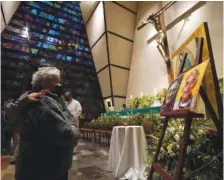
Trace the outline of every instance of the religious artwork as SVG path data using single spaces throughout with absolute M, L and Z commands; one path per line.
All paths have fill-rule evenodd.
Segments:
M 147 18 L 147 19 L 142 21 L 140 25 L 137 29 L 139 30 L 149 23 L 153 25 L 157 32 L 156 39 L 157 44 L 157 48 L 159 52 L 163 58 L 166 63 L 170 62 L 169 61 L 169 55 L 167 43 L 167 38 L 166 34 L 163 29 L 161 25 L 161 22 L 160 15 L 171 6 L 177 2 L 175 2 L 172 1 L 168 3 L 163 7 L 156 13 L 154 14 L 150 14 Z
M 208 60 L 204 62 L 186 72 L 183 76 L 183 78 L 178 91 L 173 108 L 173 110 L 185 109 L 189 109 L 192 111 L 194 111 L 198 94 L 203 78 L 208 64 L 209 62 L 209 60 Z
M 171 58 L 171 66 L 172 72 L 174 79 L 177 78 L 179 72 L 181 61 L 182 61 L 185 54 L 187 53 L 187 58 L 186 58 L 183 70 L 184 71 L 195 65 L 196 61 L 197 51 L 199 47 L 198 46 L 198 40 L 199 38 L 203 40 L 202 55 L 201 60 L 202 58 L 202 62 L 206 61 L 206 60 L 210 59 L 210 64 L 209 62 L 207 70 L 205 73 L 205 80 L 203 86 L 206 90 L 208 92 L 213 92 L 207 94 L 209 100 L 217 116 L 221 118 L 222 120 L 222 101 L 220 91 L 218 85 L 214 85 L 218 83 L 213 54 L 211 46 L 211 42 L 209 34 L 208 24 L 206 23 L 202 23 L 183 43 L 176 51 L 172 53 Z M 197 112 L 204 113 L 205 113 L 205 107 L 203 102 L 199 95 L 198 97 L 197 102 Z
M 189 69 L 193 66 L 195 65 L 196 56 L 197 48 L 197 42 L 195 38 L 193 41 L 192 41 L 187 45 L 173 58 L 172 63 L 173 68 L 174 72 L 174 77 L 177 77 L 179 72 L 179 68 L 184 59 L 185 53 L 186 55 L 186 59 L 184 65 L 183 72 Z
M 169 87 L 161 109 L 161 111 L 170 111 L 184 109 L 189 109 L 193 111 L 194 111 L 196 103 L 199 90 L 207 67 L 209 62 L 209 60 L 206 61 L 193 68 L 189 70 L 185 73 L 177 78 L 173 81 L 171 83 Z
M 40 64 L 49 64 L 56 67 L 61 70 L 62 78 L 62 83 L 65 90 L 72 92 L 75 97 L 80 99 L 80 103 L 82 104 L 84 113 L 88 114 L 85 118 L 92 117 L 88 115 L 97 116 L 106 110 L 102 105 L 103 101 L 102 95 L 97 76 L 93 59 L 86 32 L 83 18 L 81 12 L 80 6 L 78 1 L 66 1 L 62 2 L 58 1 L 24 1 L 18 8 L 5 28 L 2 33 L 1 46 L 2 50 L 1 59 L 1 67 L 4 73 L 2 73 L 2 97 L 1 101 L 9 99 L 15 99 L 26 90 L 30 88 L 30 79 L 24 77 L 30 77 Z
M 181 82 L 183 77 L 183 76 L 180 77 L 176 79 L 177 80 L 172 81 L 166 94 L 166 96 L 164 100 L 163 104 L 161 108 L 161 111 L 172 111 L 173 109 L 173 107 L 176 96 L 177 93 Z

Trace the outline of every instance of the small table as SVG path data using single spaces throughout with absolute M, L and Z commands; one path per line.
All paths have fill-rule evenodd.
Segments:
M 146 151 L 147 145 L 144 130 L 142 126 L 118 126 L 114 127 L 112 132 L 110 148 L 109 155 L 108 167 L 107 169 L 108 171 L 112 171 L 116 179 L 117 178 L 125 178 L 135 180 L 133 179 L 138 179 L 142 176 L 146 166 L 145 165 L 144 160 L 145 160 L 147 153 L 147 149 Z

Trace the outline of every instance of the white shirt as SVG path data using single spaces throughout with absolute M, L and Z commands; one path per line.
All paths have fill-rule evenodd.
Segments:
M 186 103 L 181 103 L 181 101 L 180 100 L 175 102 L 173 108 L 173 110 L 186 109 L 190 109 L 192 111 L 196 110 L 195 109 L 195 108 L 197 97 L 193 96 L 195 97 L 190 98 L 190 100 Z
M 79 126 L 79 117 L 82 111 L 82 108 L 80 103 L 79 102 L 79 101 L 72 99 L 73 100 L 69 103 L 67 103 L 68 110 L 69 110 L 72 115 L 71 120 L 73 125 L 74 123 L 78 128 Z

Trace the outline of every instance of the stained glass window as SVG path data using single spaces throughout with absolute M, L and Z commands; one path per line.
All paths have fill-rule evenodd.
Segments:
M 67 67 L 66 74 L 63 82 L 67 90 L 71 91 L 80 101 L 83 106 L 84 114 L 82 117 L 88 119 L 98 115 L 89 113 L 88 110 L 92 112 L 96 111 L 100 112 L 105 111 L 97 105 L 94 109 L 92 104 L 95 100 L 92 96 L 100 97 L 96 101 L 103 103 L 99 85 L 91 53 L 79 4 L 79 2 L 71 1 L 26 1 L 21 3 L 11 20 L 2 33 L 2 70 L 8 75 L 4 76 L 3 83 L 7 89 L 2 92 L 5 99 L 11 94 L 21 94 L 20 89 L 24 86 L 23 81 L 17 82 L 10 79 L 9 77 L 14 78 L 19 78 L 25 80 L 24 76 L 30 76 L 28 69 L 31 69 L 32 65 L 38 62 L 49 63 L 61 67 Z M 10 74 L 7 68 L 12 69 Z
M 31 12 L 31 14 L 37 15 L 37 10 L 36 9 L 32 9 Z
M 44 38 L 44 35 L 39 33 L 33 32 L 30 33 L 31 38 L 35 38 L 42 39 Z
M 49 30 L 49 34 L 52 35 L 54 35 L 59 36 L 60 34 L 61 33 L 54 30 Z
M 59 9 L 61 8 L 61 5 L 57 3 L 54 3 L 54 6 Z
M 42 17 L 46 18 L 50 20 L 54 20 L 54 16 L 50 14 L 48 14 L 44 12 L 40 12 L 39 16 Z
M 36 55 L 38 53 L 38 49 L 34 48 L 31 48 L 31 51 L 33 55 Z
M 53 2 L 49 1 L 43 1 L 41 2 L 54 7 Z
M 43 9 L 44 8 L 40 6 L 37 2 L 33 1 L 25 1 L 25 3 L 31 6 L 35 7 L 39 9 Z
M 5 56 L 12 58 L 20 59 L 21 60 L 30 61 L 31 59 L 29 55 L 25 55 L 18 53 L 8 52 L 4 53 L 6 52 L 2 52 L 2 55 Z
M 58 39 L 56 38 L 51 37 L 47 36 L 46 37 L 47 41 L 51 43 L 58 43 Z

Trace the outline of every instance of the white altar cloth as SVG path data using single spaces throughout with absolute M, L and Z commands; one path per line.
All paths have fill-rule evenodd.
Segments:
M 144 130 L 142 126 L 118 126 L 114 127 L 112 132 L 110 148 L 109 155 L 108 167 L 107 169 L 108 171 L 112 171 L 115 177 L 116 178 L 134 180 L 144 179 L 143 176 L 145 168 L 146 167 L 144 163 L 145 157 L 146 159 L 147 149 L 146 151 L 147 145 Z

